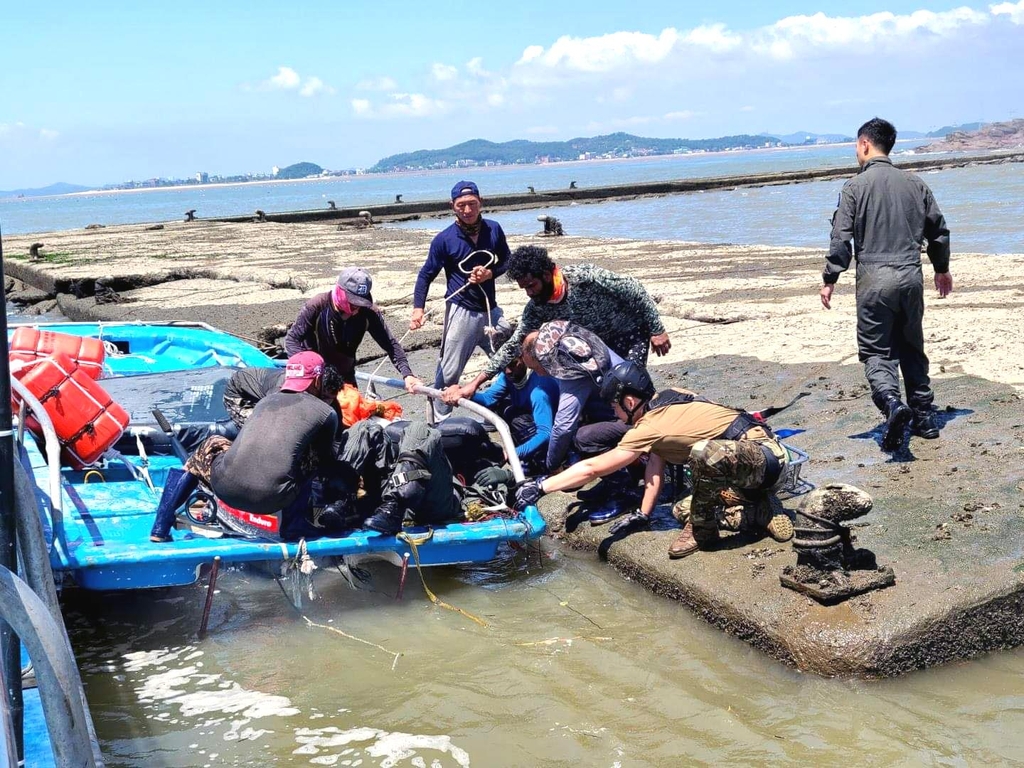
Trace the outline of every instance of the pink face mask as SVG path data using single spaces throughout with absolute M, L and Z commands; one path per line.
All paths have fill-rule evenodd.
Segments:
M 340 311 L 348 315 L 356 314 L 350 303 L 344 289 L 336 285 L 333 290 L 332 299 L 334 306 Z

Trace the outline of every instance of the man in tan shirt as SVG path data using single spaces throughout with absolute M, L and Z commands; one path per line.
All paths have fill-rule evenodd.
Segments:
M 687 390 L 671 389 L 655 394 L 654 386 L 644 368 L 628 360 L 617 365 L 602 379 L 601 395 L 613 405 L 617 417 L 631 427 L 614 449 L 576 464 L 556 475 L 528 480 L 517 489 L 517 506 L 533 505 L 546 493 L 578 488 L 634 462 L 642 454 L 648 454 L 644 493 L 639 508 L 610 528 L 613 534 L 647 526 L 661 490 L 666 464 L 689 464 L 694 487 L 689 516 L 679 537 L 669 549 L 669 557 L 681 558 L 712 546 L 719 538 L 716 508 L 721 506 L 721 491 L 729 488 L 767 497 L 781 477 L 787 460 L 785 449 L 766 425 L 745 412 L 711 402 Z M 781 510 L 755 522 L 776 540 L 785 541 L 792 537 L 792 524 Z

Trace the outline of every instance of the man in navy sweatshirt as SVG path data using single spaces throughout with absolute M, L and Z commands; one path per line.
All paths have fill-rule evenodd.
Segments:
M 424 309 L 430 285 L 443 268 L 446 278 L 446 300 L 440 352 L 434 386 L 441 389 L 457 383 L 473 351 L 478 347 L 492 355 L 512 332 L 496 302 L 494 280 L 506 271 L 510 252 L 504 233 L 497 222 L 483 218 L 481 214 L 482 200 L 477 185 L 471 181 L 459 181 L 450 192 L 456 221 L 433 239 L 426 261 L 420 271 L 415 286 L 410 329 L 415 330 L 423 326 L 425 319 Z M 432 401 L 436 418 L 443 419 L 450 413 L 450 406 L 438 401 Z

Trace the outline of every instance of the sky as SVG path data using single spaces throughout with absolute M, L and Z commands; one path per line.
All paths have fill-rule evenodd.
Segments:
M 228 2 L 123 3 L 51 1 L 0 4 L 0 190 L 39 187 L 59 181 L 95 185 L 150 178 L 268 171 L 305 160 L 332 169 L 366 167 L 389 154 L 452 145 L 472 138 L 558 140 L 622 131 L 652 137 L 704 138 L 743 133 L 853 133 L 863 121 L 877 114 L 908 130 L 930 131 L 943 125 L 1024 118 L 1024 1 L 981 4 L 895 0 L 689 3 L 676 0 L 488 3 L 366 2 Z

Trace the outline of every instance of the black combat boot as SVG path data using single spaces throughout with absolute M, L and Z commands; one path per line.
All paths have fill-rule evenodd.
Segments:
M 372 515 L 364 521 L 364 527 L 386 535 L 395 535 L 401 531 L 404 520 L 404 507 L 396 497 L 385 498 Z
M 419 469 L 413 463 L 399 462 L 395 466 L 388 486 L 383 495 L 383 499 L 373 515 L 364 522 L 365 527 L 387 535 L 394 535 L 401 531 L 408 510 L 413 520 L 421 513 L 427 489 L 427 480 L 422 478 L 410 479 L 411 475 Z
M 885 408 L 886 422 L 883 429 L 881 444 L 883 451 L 896 452 L 906 444 L 906 428 L 913 416 L 912 410 L 897 397 L 889 397 L 886 402 Z
M 935 412 L 930 408 L 925 408 L 921 409 L 913 408 L 912 431 L 913 434 L 926 439 L 935 439 L 939 437 L 939 429 L 935 417 Z

